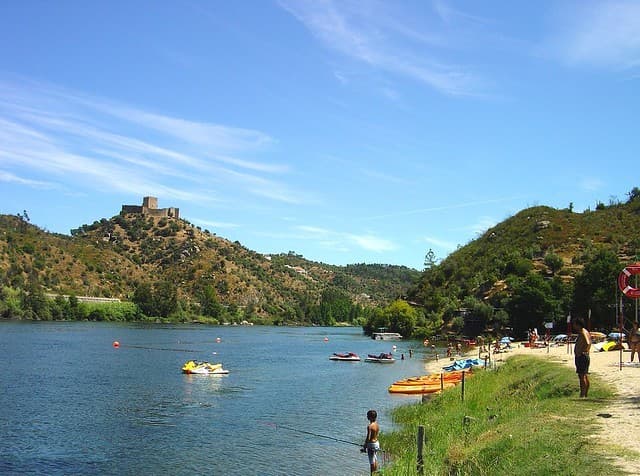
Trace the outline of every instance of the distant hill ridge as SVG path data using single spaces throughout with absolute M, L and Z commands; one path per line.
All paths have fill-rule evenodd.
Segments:
M 283 318 L 304 322 L 310 307 L 319 305 L 323 294 L 331 290 L 344 295 L 353 303 L 363 306 L 383 305 L 406 293 L 419 277 L 418 271 L 402 266 L 371 264 L 336 266 L 310 261 L 293 252 L 266 256 L 195 226 L 180 217 L 177 208 L 158 209 L 155 197 L 145 197 L 142 207 L 124 205 L 120 214 L 108 219 L 104 218 L 70 231 L 71 236 L 50 233 L 31 224 L 27 215 L 0 215 L 0 278 L 3 285 L 22 288 L 35 281 L 48 293 L 57 294 L 131 299 L 139 283 L 171 282 L 177 286 L 179 299 L 186 303 L 198 301 L 205 286 L 214 289 L 217 300 L 225 307 L 247 309 L 256 316 Z
M 71 236 L 50 233 L 31 224 L 27 215 L 0 215 L 0 282 L 5 286 L 24 288 L 35 283 L 47 293 L 115 298 L 130 300 L 141 284 L 169 283 L 176 288 L 181 305 L 200 304 L 205 289 L 228 310 L 243 309 L 243 315 L 272 319 L 278 322 L 326 323 L 344 319 L 354 306 L 371 307 L 384 306 L 400 296 L 419 306 L 429 315 L 438 314 L 449 327 L 467 309 L 482 306 L 498 313 L 513 309 L 513 293 L 533 272 L 552 284 L 553 303 L 540 312 L 539 320 L 552 313 L 558 320 L 574 306 L 593 304 L 572 301 L 573 285 L 597 250 L 606 250 L 615 256 L 614 268 L 640 259 L 640 191 L 634 187 L 627 202 L 598 203 L 594 209 L 575 214 L 570 206 L 566 209 L 537 206 L 525 209 L 506 219 L 442 260 L 428 253 L 423 273 L 400 265 L 358 264 L 335 266 L 311 261 L 294 252 L 262 255 L 181 219 L 177 208 L 157 209 L 157 200 L 146 200 L 140 210 L 124 207 L 121 213 L 109 219 L 104 218 L 71 231 Z M 327 302 L 333 303 L 333 307 L 321 309 L 325 320 L 315 321 L 309 317 Z

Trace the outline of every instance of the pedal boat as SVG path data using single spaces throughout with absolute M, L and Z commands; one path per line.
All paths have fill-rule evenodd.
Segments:
M 222 364 L 220 363 L 213 364 L 205 361 L 200 361 L 190 360 L 185 363 L 182 368 L 182 372 L 186 374 L 213 375 L 229 374 L 228 370 L 223 369 Z

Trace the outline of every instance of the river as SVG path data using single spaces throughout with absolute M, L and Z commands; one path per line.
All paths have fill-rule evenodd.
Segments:
M 382 432 L 392 429 L 390 410 L 397 405 L 419 401 L 417 397 L 389 395 L 387 388 L 394 380 L 425 373 L 421 342 L 374 341 L 364 336 L 359 328 L 163 325 L 68 322 L 4 322 L 0 322 L 0 474 L 63 474 L 282 475 L 368 475 L 368 461 L 355 445 L 305 433 L 312 433 L 360 444 L 365 436 L 367 409 L 377 409 Z M 395 364 L 329 361 L 332 352 L 353 351 L 363 356 L 390 350 L 396 344 Z M 223 363 L 229 374 L 220 376 L 184 375 L 179 369 L 189 358 Z M 410 346 L 415 350 L 413 358 L 407 353 Z

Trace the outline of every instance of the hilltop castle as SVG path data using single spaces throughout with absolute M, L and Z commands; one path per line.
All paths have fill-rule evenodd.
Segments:
M 146 196 L 148 197 L 143 197 L 143 201 L 142 206 L 136 205 L 122 205 L 122 209 L 121 213 L 131 213 L 147 215 L 157 217 L 166 217 L 179 218 L 179 208 L 172 207 L 159 209 L 158 206 L 158 201 L 157 197 Z

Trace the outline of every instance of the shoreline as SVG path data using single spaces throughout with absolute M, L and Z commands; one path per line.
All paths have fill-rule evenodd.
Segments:
M 615 397 L 604 405 L 594 417 L 599 430 L 592 434 L 604 448 L 611 448 L 610 455 L 616 465 L 630 474 L 640 474 L 640 431 L 637 424 L 640 419 L 640 356 L 636 356 L 633 363 L 629 362 L 631 354 L 628 350 L 603 352 L 591 350 L 589 375 L 597 376 L 599 380 L 611 385 L 614 389 Z M 529 355 L 559 363 L 575 369 L 573 350 L 573 345 L 553 345 L 541 348 L 524 347 L 523 343 L 513 342 L 512 348 L 492 355 L 488 365 L 492 368 L 514 355 Z M 476 347 L 452 358 L 444 357 L 426 361 L 424 366 L 427 373 L 440 373 L 443 367 L 455 360 L 478 357 L 478 351 Z M 575 386 L 575 399 L 579 399 L 579 383 L 576 375 Z M 591 379 L 591 388 L 598 384 Z M 627 455 L 626 458 L 615 455 Z

